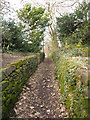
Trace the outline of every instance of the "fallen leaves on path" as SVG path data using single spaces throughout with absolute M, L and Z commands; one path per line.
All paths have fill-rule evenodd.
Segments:
M 68 116 L 68 114 L 66 110 L 65 105 L 64 105 L 60 103 L 61 97 L 60 91 L 58 87 L 57 82 L 58 81 L 54 80 L 54 65 L 52 59 L 47 58 L 43 63 L 41 63 L 36 71 L 30 78 L 28 82 L 28 83 L 23 86 L 23 90 L 20 95 L 18 102 L 17 101 L 14 108 L 14 112 L 15 113 L 11 114 L 12 118 L 38 118 L 36 117 L 43 118 L 67 118 Z

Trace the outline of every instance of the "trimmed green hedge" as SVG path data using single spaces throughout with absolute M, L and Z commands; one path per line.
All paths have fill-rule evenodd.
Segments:
M 0 86 L 2 86 L 2 116 L 4 119 L 9 117 L 10 112 L 14 106 L 14 105 L 17 100 L 18 95 L 19 95 L 22 90 L 22 88 L 24 84 L 25 83 L 27 82 L 29 78 L 35 71 L 38 66 L 38 64 L 44 60 L 45 55 L 43 53 L 39 53 L 41 54 L 37 53 L 39 54 L 29 56 L 23 59 L 16 61 L 8 66 L 8 67 L 3 69 L 0 71 L 2 75 L 2 83 L 1 81 Z M 42 56 L 44 55 L 44 57 Z
M 61 103 L 65 103 L 67 108 L 68 114 L 69 112 L 69 117 L 72 118 L 87 118 L 88 114 L 88 92 L 87 94 L 88 90 L 88 76 L 86 76 L 86 78 L 78 71 L 79 65 L 79 63 L 74 61 L 70 59 L 67 59 L 64 55 L 60 55 L 60 51 L 55 51 L 52 56 L 53 56 L 53 58 L 55 65 L 55 72 L 56 78 L 58 81 L 58 83 L 60 87 L 60 91 L 62 94 L 62 99 Z M 84 81 L 83 79 L 84 77 Z

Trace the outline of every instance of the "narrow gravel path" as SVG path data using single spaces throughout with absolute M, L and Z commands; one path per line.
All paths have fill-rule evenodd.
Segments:
M 18 102 L 15 105 L 14 109 L 15 115 L 14 113 L 13 117 L 18 118 L 38 118 L 36 117 L 43 118 L 67 118 L 68 116 L 65 106 L 66 105 L 64 105 L 60 103 L 61 99 L 61 96 L 59 88 L 55 79 L 54 81 L 54 67 L 52 59 L 47 58 L 47 59 L 43 60 L 45 61 L 39 65 L 37 70 L 36 71 L 30 78 L 27 84 L 25 86 L 24 84 L 23 90 L 20 95 Z

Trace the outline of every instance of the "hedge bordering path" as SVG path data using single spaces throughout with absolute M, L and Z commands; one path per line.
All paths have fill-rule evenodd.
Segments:
M 60 103 L 61 99 L 61 96 L 59 88 L 57 85 L 57 81 L 55 80 L 54 79 L 54 65 L 52 59 L 48 58 L 42 63 L 41 63 L 36 71 L 30 78 L 27 84 L 24 85 L 23 90 L 20 95 L 18 102 L 15 104 L 14 111 L 10 118 L 38 118 L 36 117 L 43 118 L 64 118 L 68 117 L 67 111 L 66 110 L 65 105 L 64 105 Z

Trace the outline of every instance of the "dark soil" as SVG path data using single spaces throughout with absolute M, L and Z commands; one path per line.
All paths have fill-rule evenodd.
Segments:
M 22 91 L 18 100 L 18 102 L 16 102 L 14 109 L 12 114 L 10 118 L 38 118 L 36 117 L 43 118 L 67 118 L 68 116 L 68 112 L 67 114 L 66 108 L 64 104 L 60 103 L 62 96 L 61 96 L 57 81 L 54 78 L 54 65 L 52 59 L 47 58 L 43 63 L 41 63 L 36 71 L 30 78 L 28 82 L 28 83 L 23 86 L 23 91 Z

